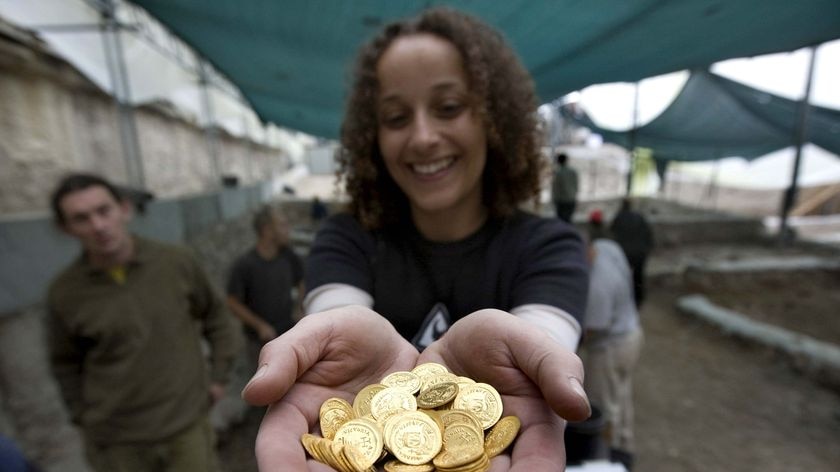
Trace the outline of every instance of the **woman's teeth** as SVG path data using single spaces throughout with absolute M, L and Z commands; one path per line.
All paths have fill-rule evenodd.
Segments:
M 452 158 L 445 159 L 434 161 L 429 163 L 421 164 L 412 164 L 412 170 L 417 173 L 424 175 L 428 175 L 433 174 L 442 170 L 450 166 L 454 159 Z

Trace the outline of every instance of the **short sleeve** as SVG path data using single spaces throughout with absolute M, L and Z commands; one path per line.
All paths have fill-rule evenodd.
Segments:
M 373 284 L 370 259 L 375 247 L 374 237 L 364 230 L 359 223 L 348 214 L 341 213 L 329 217 L 318 232 L 306 262 L 304 274 L 307 292 L 325 284 L 338 283 L 351 285 L 369 293 L 373 293 Z
M 582 325 L 586 307 L 589 274 L 583 241 L 575 229 L 560 220 L 535 218 L 520 231 L 518 237 L 521 241 L 522 247 L 517 260 L 518 272 L 514 283 L 513 306 L 517 306 L 536 303 L 554 306 L 570 314 Z

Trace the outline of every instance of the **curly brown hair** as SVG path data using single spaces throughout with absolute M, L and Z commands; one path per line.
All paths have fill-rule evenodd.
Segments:
M 483 121 L 487 137 L 487 161 L 482 178 L 483 201 L 492 217 L 504 217 L 512 214 L 518 205 L 529 199 L 538 197 L 544 162 L 539 152 L 536 112 L 536 98 L 531 77 L 500 33 L 473 17 L 449 8 L 432 8 L 416 17 L 387 25 L 378 36 L 362 47 L 357 58 L 354 82 L 348 102 L 341 131 L 341 145 L 337 157 L 339 164 L 338 177 L 343 180 L 350 199 L 349 210 L 367 229 L 381 228 L 385 224 L 398 222 L 409 213 L 407 198 L 388 173 L 378 146 L 377 96 L 378 92 L 377 63 L 388 47 L 399 37 L 423 33 L 433 34 L 452 43 L 462 56 L 475 109 Z

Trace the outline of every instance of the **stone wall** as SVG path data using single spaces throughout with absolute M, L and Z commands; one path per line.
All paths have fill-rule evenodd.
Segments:
M 74 170 L 96 171 L 120 183 L 130 183 L 121 143 L 117 109 L 112 98 L 97 88 L 70 65 L 53 55 L 34 38 L 18 31 L 12 38 L 7 25 L 0 29 L 0 214 L 39 211 L 47 207 L 46 196 L 61 175 Z M 196 193 L 218 188 L 221 175 L 235 175 L 242 185 L 269 180 L 285 173 L 294 160 L 300 160 L 310 138 L 291 132 L 284 132 L 288 142 L 279 148 L 272 148 L 229 135 L 220 130 L 215 131 L 218 153 L 218 176 L 206 133 L 188 118 L 177 114 L 171 107 L 161 104 L 138 107 L 134 112 L 146 188 L 161 198 Z

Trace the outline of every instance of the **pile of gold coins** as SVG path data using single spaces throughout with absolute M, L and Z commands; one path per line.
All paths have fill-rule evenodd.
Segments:
M 513 442 L 520 428 L 520 420 L 514 416 L 501 417 L 503 409 L 500 394 L 490 385 L 450 373 L 445 366 L 434 363 L 424 363 L 411 370 L 391 373 L 376 384 L 368 385 L 359 392 L 352 403 L 339 398 L 330 398 L 321 405 L 319 419 L 323 437 L 305 433 L 300 440 L 308 453 L 315 459 L 341 472 L 377 472 L 376 464 L 382 464 L 386 472 L 476 472 L 489 470 L 491 458 L 499 454 Z

